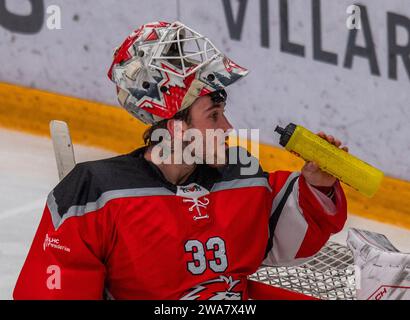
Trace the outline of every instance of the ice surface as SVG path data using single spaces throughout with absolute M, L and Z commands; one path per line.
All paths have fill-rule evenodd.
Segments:
M 0 299 L 10 299 L 17 278 L 30 246 L 41 217 L 47 195 L 58 182 L 58 174 L 51 139 L 44 137 L 33 136 L 10 130 L 0 129 L 0 201 L 1 205 L 0 214 Z M 99 159 L 114 156 L 115 154 L 98 148 L 75 145 L 74 148 L 77 162 Z

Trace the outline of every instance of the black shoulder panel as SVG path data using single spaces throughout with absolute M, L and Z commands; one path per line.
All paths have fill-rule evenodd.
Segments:
M 162 187 L 161 183 L 155 178 L 155 174 L 150 167 L 145 159 L 141 155 L 141 148 L 132 153 L 102 160 L 84 162 L 77 164 L 73 170 L 53 189 L 52 193 L 56 208 L 60 216 L 64 215 L 72 206 L 84 206 L 90 203 L 95 203 L 105 193 L 111 191 L 117 191 L 135 189 Z

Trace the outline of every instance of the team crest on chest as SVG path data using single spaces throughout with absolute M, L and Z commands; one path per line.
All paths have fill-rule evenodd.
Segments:
M 195 220 L 208 219 L 209 217 L 206 211 L 207 207 L 209 203 L 209 198 L 205 196 L 210 192 L 205 188 L 195 183 L 192 183 L 186 186 L 178 186 L 176 195 L 184 198 L 182 202 L 188 202 L 192 203 L 188 210 L 188 211 L 193 213 L 193 219 Z

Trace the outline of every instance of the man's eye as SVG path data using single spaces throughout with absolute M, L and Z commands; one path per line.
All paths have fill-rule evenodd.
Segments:
M 219 113 L 215 112 L 211 114 L 211 118 L 214 120 L 217 120 L 218 116 L 218 114 Z

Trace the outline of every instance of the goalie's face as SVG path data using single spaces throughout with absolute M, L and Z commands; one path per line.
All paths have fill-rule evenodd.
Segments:
M 201 133 L 202 139 L 202 153 L 201 155 L 205 162 L 212 166 L 220 166 L 225 164 L 225 151 L 227 147 L 227 133 L 233 128 L 224 113 L 225 111 L 225 102 L 215 102 L 207 95 L 197 99 L 190 108 L 191 108 L 190 112 L 191 120 L 188 128 L 196 129 Z

